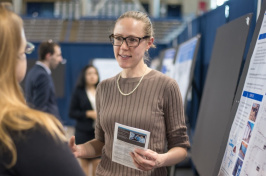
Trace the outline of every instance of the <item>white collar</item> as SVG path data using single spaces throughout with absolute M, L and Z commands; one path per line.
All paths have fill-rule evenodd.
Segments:
M 48 67 L 43 63 L 41 61 L 37 61 L 36 64 L 37 65 L 39 65 L 44 68 L 49 75 L 51 75 L 51 70 L 48 68 L 50 67 Z

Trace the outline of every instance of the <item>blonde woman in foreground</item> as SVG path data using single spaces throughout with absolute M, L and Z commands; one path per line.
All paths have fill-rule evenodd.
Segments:
M 25 53 L 29 53 L 34 47 L 26 42 L 22 20 L 19 16 L 7 9 L 0 2 L 0 176 L 16 176 L 16 175 L 31 176 L 85 176 L 80 167 L 67 145 L 65 137 L 60 122 L 53 116 L 32 109 L 27 106 L 19 83 L 24 78 L 26 71 L 26 57 Z

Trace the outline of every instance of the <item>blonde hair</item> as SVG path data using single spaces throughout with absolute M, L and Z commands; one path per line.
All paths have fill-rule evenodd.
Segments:
M 116 20 L 115 25 L 118 24 L 116 23 L 122 19 L 127 18 L 131 18 L 144 23 L 144 29 L 143 29 L 145 34 L 143 35 L 147 36 L 154 37 L 154 31 L 153 26 L 150 20 L 150 19 L 147 14 L 142 12 L 136 11 L 128 11 L 123 14 Z M 144 60 L 148 60 L 149 56 L 147 51 L 145 52 L 145 56 Z M 153 44 L 152 43 L 151 48 L 155 48 L 157 47 Z
M 10 163 L 6 163 L 7 167 L 11 167 L 15 165 L 17 158 L 16 148 L 13 140 L 10 135 L 10 131 L 18 131 L 28 130 L 33 128 L 37 125 L 43 127 L 55 140 L 64 141 L 66 140 L 61 123 L 54 117 L 50 115 L 30 108 L 26 105 L 24 97 L 16 76 L 16 69 L 18 54 L 20 48 L 22 43 L 22 39 L 23 21 L 19 16 L 7 9 L 0 2 L 0 41 L 1 45 L 0 50 L 0 118 L 0 136 L 1 150 L 5 149 L 10 153 L 12 157 Z

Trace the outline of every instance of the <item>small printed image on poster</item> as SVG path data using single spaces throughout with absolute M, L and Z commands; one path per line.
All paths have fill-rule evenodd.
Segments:
M 236 163 L 232 174 L 234 175 L 232 176 L 239 176 L 242 168 L 243 162 L 242 160 L 238 158 Z
M 239 157 L 244 160 L 244 159 L 248 146 L 243 140 L 242 142 L 239 149 Z
M 254 123 L 253 123 L 249 121 L 248 120 L 247 125 L 243 136 L 243 140 L 247 143 L 249 143 L 251 136 L 254 126 Z
M 260 107 L 260 104 L 254 103 L 253 103 L 249 117 L 249 121 L 250 120 L 254 122 L 256 121 L 258 112 Z

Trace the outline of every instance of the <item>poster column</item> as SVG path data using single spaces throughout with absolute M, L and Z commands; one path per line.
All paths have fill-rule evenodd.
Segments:
M 190 82 L 191 82 L 190 77 L 192 66 L 193 61 L 196 47 L 198 40 L 199 37 L 194 37 L 188 41 L 181 44 L 178 50 L 178 51 L 175 62 L 173 72 L 172 70 L 171 77 L 173 78 L 177 81 L 182 97 L 184 103 L 185 101 L 185 100 L 189 86 Z

